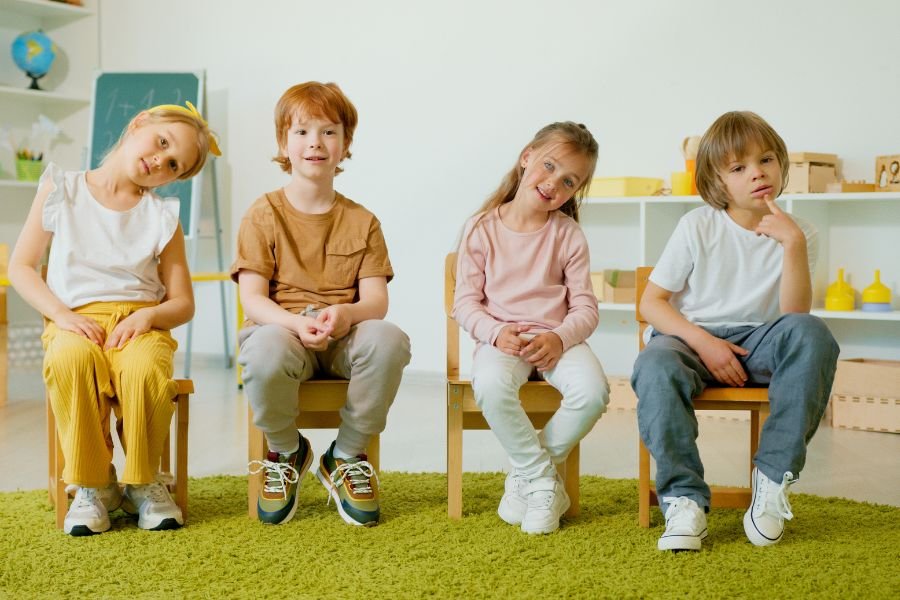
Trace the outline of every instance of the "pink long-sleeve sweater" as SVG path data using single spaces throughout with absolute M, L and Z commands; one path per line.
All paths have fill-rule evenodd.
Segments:
M 573 219 L 557 211 L 553 212 L 545 225 L 537 231 L 524 233 L 513 231 L 502 223 L 497 209 L 493 209 L 479 220 L 479 214 L 471 218 L 466 224 L 459 252 L 453 314 L 456 321 L 480 344 L 493 344 L 503 327 L 510 324 L 530 325 L 529 333 L 555 332 L 562 341 L 564 351 L 588 338 L 598 324 L 598 306 L 591 284 L 588 245 L 582 229 Z

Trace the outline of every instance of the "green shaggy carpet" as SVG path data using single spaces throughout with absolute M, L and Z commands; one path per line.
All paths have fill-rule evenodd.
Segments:
M 636 481 L 582 478 L 582 513 L 550 536 L 529 536 L 502 522 L 494 513 L 503 485 L 503 474 L 465 474 L 464 479 L 464 518 L 458 522 L 446 519 L 445 477 L 440 474 L 383 474 L 383 523 L 369 530 L 343 524 L 318 482 L 307 475 L 294 521 L 281 526 L 264 526 L 246 517 L 246 479 L 227 475 L 190 481 L 190 516 L 186 527 L 178 531 L 144 532 L 120 512 L 114 513 L 112 530 L 99 536 L 73 539 L 54 528 L 54 516 L 45 491 L 0 493 L 0 597 L 181 598 L 467 598 L 778 597 L 891 598 L 900 592 L 900 509 L 805 495 L 791 496 L 795 515 L 781 544 L 767 548 L 754 548 L 743 535 L 741 510 L 714 510 L 710 516 L 710 534 L 702 552 L 671 554 L 655 550 L 663 519 L 656 510 L 651 530 L 637 527 Z

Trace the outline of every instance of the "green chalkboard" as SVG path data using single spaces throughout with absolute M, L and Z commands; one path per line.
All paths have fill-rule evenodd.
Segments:
M 183 105 L 186 100 L 203 110 L 204 73 L 198 72 L 101 72 L 95 77 L 91 118 L 89 157 L 89 168 L 96 168 L 109 150 L 118 140 L 122 132 L 134 116 L 142 110 L 161 104 L 174 104 Z M 198 210 L 202 188 L 201 175 L 190 180 L 174 182 L 154 190 L 162 197 L 178 197 L 180 201 L 180 217 L 185 236 L 192 236 L 198 219 Z

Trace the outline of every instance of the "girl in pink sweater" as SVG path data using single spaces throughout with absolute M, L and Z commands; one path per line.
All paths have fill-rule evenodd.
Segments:
M 555 467 L 564 461 L 572 448 L 588 433 L 607 406 L 609 388 L 603 369 L 586 342 L 598 323 L 597 302 L 591 287 L 588 244 L 578 222 L 578 205 L 593 175 L 599 146 L 584 125 L 562 121 L 544 127 L 520 153 L 517 162 L 479 211 L 466 224 L 460 246 L 453 316 L 477 343 L 471 374 L 476 403 L 513 463 L 498 510 L 499 517 L 529 533 L 549 533 L 558 529 L 560 517 L 571 504 Z M 561 406 L 539 434 L 533 427 L 519 402 L 518 388 L 536 373 L 563 394 Z

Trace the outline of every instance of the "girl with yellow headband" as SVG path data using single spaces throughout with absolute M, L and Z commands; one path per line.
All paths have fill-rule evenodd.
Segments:
M 65 460 L 63 479 L 76 494 L 65 518 L 64 531 L 72 535 L 90 535 L 110 529 L 109 512 L 121 506 L 138 517 L 138 527 L 155 530 L 181 527 L 184 517 L 171 498 L 157 471 L 174 408 L 173 356 L 177 344 L 168 331 L 192 319 L 194 304 L 177 199 L 162 199 L 151 190 L 178 179 L 188 179 L 201 170 L 209 153 L 220 154 L 214 137 L 199 112 L 191 106 L 159 105 L 136 115 L 98 168 L 86 171 L 65 171 L 50 162 L 40 180 L 38 191 L 9 263 L 9 279 L 20 295 L 45 317 L 43 374 Z M 122 479 L 124 495 L 111 462 L 113 443 L 109 425 L 111 409 L 115 411 L 126 458 Z M 50 245 L 46 282 L 38 273 L 37 266 Z

